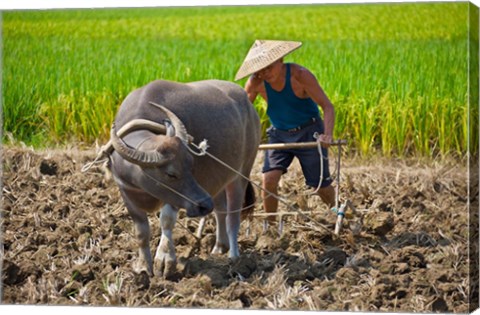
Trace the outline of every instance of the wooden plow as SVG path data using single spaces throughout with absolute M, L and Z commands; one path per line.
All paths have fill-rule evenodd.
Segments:
M 335 140 L 328 144 L 331 146 L 338 146 L 337 165 L 337 173 L 335 193 L 335 207 L 330 210 L 335 212 L 337 216 L 334 232 L 335 235 L 339 235 L 343 225 L 343 221 L 347 209 L 351 209 L 354 214 L 356 214 L 356 210 L 352 203 L 348 200 L 341 204 L 340 203 L 339 193 L 340 177 L 342 146 L 347 144 L 347 140 Z M 261 144 L 258 150 L 287 149 L 295 149 L 316 148 L 320 145 L 316 140 L 311 142 L 293 143 L 265 144 Z M 279 225 L 279 233 L 282 233 L 283 225 L 282 216 L 299 216 L 307 217 L 307 212 L 303 212 L 294 208 L 294 211 L 270 213 L 257 213 L 252 215 L 256 217 L 280 216 Z

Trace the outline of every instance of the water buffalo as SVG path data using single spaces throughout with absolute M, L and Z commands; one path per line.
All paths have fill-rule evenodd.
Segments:
M 234 258 L 239 256 L 237 237 L 240 223 L 240 213 L 234 210 L 241 209 L 246 199 L 252 200 L 253 189 L 245 178 L 249 177 L 256 155 L 260 140 L 260 126 L 258 116 L 244 91 L 240 86 L 230 82 L 213 80 L 185 83 L 157 80 L 130 93 L 119 107 L 111 132 L 111 142 L 113 146 L 107 165 L 119 189 L 127 209 L 135 224 L 139 245 L 139 257 L 135 269 L 145 268 L 150 275 L 156 274 L 168 276 L 175 272 L 176 258 L 172 235 L 179 207 L 185 209 L 188 217 L 205 216 L 214 210 L 217 224 L 216 241 L 212 253 L 229 253 L 229 257 Z M 149 245 L 150 229 L 147 214 L 159 210 L 162 233 L 153 263 Z M 190 136 L 197 143 L 206 138 L 209 153 L 227 164 L 239 173 L 234 172 L 209 156 L 196 156 L 188 149 Z M 146 120 L 165 126 L 165 134 L 159 134 L 157 130 L 146 125 L 136 126 L 124 136 L 117 133 L 120 129 L 133 121 Z

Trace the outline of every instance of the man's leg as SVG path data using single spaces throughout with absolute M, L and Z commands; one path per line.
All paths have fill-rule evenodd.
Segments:
M 325 204 L 331 208 L 335 206 L 335 201 L 336 197 L 335 190 L 331 184 L 332 180 L 330 176 L 328 158 L 328 153 L 326 149 L 322 148 L 322 157 L 320 157 L 317 149 L 297 151 L 297 156 L 300 162 L 304 176 L 305 176 L 307 186 L 317 189 L 320 180 L 321 182 L 321 186 L 317 193 Z M 324 163 L 321 168 L 320 163 Z
M 262 190 L 263 204 L 264 208 L 267 213 L 277 212 L 278 203 L 278 199 L 271 195 L 272 194 L 277 195 L 278 189 L 278 185 L 283 172 L 282 170 L 273 170 L 267 172 L 263 174 L 263 192 Z M 275 222 L 277 217 L 273 216 L 269 216 L 268 219 L 271 222 Z

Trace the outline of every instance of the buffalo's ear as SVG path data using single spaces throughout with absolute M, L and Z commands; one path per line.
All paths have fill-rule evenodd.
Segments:
M 181 139 L 184 144 L 188 144 L 189 140 L 188 139 L 188 134 L 184 125 L 180 119 L 171 111 L 164 106 L 157 104 L 153 102 L 148 102 L 152 105 L 160 109 L 167 115 L 168 119 L 175 128 L 175 135 Z
M 176 131 L 174 126 L 173 125 L 170 120 L 166 119 L 164 120 L 164 124 L 166 127 L 166 135 L 170 137 L 174 137 L 176 135 Z

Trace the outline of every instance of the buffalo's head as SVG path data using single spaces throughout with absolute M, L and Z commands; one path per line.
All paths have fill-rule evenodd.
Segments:
M 152 195 L 160 200 L 179 208 L 185 208 L 189 217 L 203 216 L 210 213 L 213 209 L 213 201 L 211 197 L 198 183 L 193 176 L 193 157 L 188 150 L 188 135 L 185 127 L 179 118 L 164 106 L 156 105 L 165 112 L 168 118 L 164 122 L 166 130 L 165 134 L 154 135 L 146 139 L 137 148 L 133 148 L 127 144 L 118 136 L 114 124 L 111 130 L 111 141 L 114 149 L 123 159 L 140 167 L 142 172 L 137 178 L 131 178 Z

